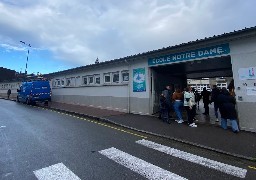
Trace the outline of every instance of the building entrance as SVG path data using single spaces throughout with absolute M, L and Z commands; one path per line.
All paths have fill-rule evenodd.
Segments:
M 233 77 L 231 60 L 231 56 L 225 56 L 221 57 L 207 59 L 190 61 L 159 66 L 151 67 L 152 77 L 151 76 L 152 92 L 152 97 L 151 95 L 152 103 L 152 110 L 153 114 L 157 114 L 159 111 L 159 98 L 161 93 L 166 85 L 170 85 L 175 89 L 178 85 L 182 90 L 189 85 L 196 89 L 200 93 L 205 86 L 209 90 L 211 90 L 212 85 L 216 85 L 221 88 L 222 87 L 227 87 L 231 81 Z M 203 107 L 201 104 L 199 107 Z

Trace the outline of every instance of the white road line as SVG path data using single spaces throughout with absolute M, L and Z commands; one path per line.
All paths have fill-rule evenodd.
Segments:
M 62 163 L 59 163 L 45 168 L 43 168 L 39 170 L 34 171 L 35 176 L 40 180 L 82 180 L 77 176 Z
M 182 151 L 172 148 L 150 141 L 143 139 L 144 140 L 139 140 L 135 142 L 149 148 L 155 149 L 156 150 L 170 155 L 185 160 L 210 168 L 220 171 L 224 173 L 232 175 L 237 177 L 244 178 L 245 178 L 247 171 L 248 170 L 244 169 L 230 165 L 219 162 L 205 158 L 192 154 Z
M 138 158 L 112 147 L 112 148 L 107 149 L 99 151 L 99 153 L 120 164 L 141 175 L 149 179 L 160 180 L 164 179 L 165 180 L 185 180 L 185 178 L 156 166 Z

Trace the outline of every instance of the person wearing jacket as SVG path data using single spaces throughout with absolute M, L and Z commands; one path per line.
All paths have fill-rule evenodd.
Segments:
M 206 115 L 209 115 L 209 111 L 210 97 L 211 93 L 204 87 L 202 93 L 201 91 L 201 96 L 202 96 L 205 110 L 206 111 L 202 114 Z
M 217 100 L 218 103 L 221 116 L 221 126 L 223 129 L 227 129 L 227 121 L 228 119 L 231 121 L 232 131 L 238 134 L 239 130 L 237 122 L 237 115 L 235 107 L 236 102 L 234 97 L 230 95 L 230 94 L 226 88 L 222 88 L 221 91 L 222 92 L 218 95 Z
M 163 91 L 162 92 L 163 96 L 166 98 L 166 102 L 168 106 L 167 109 L 168 107 L 168 119 L 171 118 L 172 101 L 172 93 L 173 95 L 172 87 L 168 85 L 167 85 Z
M 197 126 L 193 121 L 195 115 L 194 112 L 193 107 L 195 107 L 195 96 L 193 92 L 192 93 L 192 89 L 191 87 L 187 87 L 184 94 L 184 106 L 186 110 L 187 114 L 188 123 L 190 127 L 197 127 Z
M 217 89 L 217 85 L 213 85 L 212 91 L 211 94 L 211 102 L 215 103 L 214 104 L 214 109 L 216 120 L 217 123 L 219 121 L 218 116 L 218 107 L 217 98 L 220 92 L 218 88 Z
M 183 93 L 182 93 L 180 88 L 178 86 L 175 90 L 175 91 L 172 96 L 173 103 L 173 107 L 176 115 L 177 116 L 177 120 L 174 120 L 179 123 L 183 123 L 184 122 L 182 116 L 183 99 Z

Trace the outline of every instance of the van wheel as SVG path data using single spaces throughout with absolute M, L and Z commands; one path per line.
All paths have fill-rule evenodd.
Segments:
M 30 101 L 27 97 L 26 102 L 27 103 L 25 104 L 30 105 Z

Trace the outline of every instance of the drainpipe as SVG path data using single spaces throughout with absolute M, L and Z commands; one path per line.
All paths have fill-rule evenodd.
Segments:
M 130 81 L 131 83 L 130 74 L 131 74 L 130 71 L 130 65 L 126 59 L 125 58 L 125 63 L 128 64 L 129 79 L 128 84 L 128 94 L 127 92 L 128 96 L 127 99 L 128 97 L 127 101 L 128 100 L 127 108 L 127 112 L 130 113 Z

